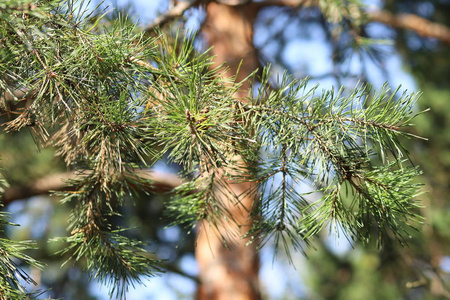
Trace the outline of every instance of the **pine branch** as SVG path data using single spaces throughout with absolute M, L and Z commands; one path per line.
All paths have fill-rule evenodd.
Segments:
M 134 190 L 139 191 L 143 190 L 142 186 L 134 186 L 135 183 L 143 185 L 142 181 L 137 182 L 125 175 L 118 182 L 113 178 L 106 178 L 93 174 L 84 178 L 71 181 L 69 191 L 60 194 L 64 197 L 63 202 L 74 202 L 75 206 L 68 221 L 70 233 L 69 237 L 55 240 L 69 244 L 60 253 L 69 257 L 66 262 L 73 260 L 77 262 L 85 258 L 85 268 L 92 278 L 96 278 L 110 287 L 110 297 L 114 295 L 122 299 L 130 286 L 134 285 L 135 282 L 140 283 L 143 277 L 152 277 L 161 272 L 161 262 L 153 257 L 144 249 L 145 243 L 131 239 L 122 233 L 126 229 L 114 228 L 109 219 L 114 216 L 120 216 L 116 211 L 116 206 L 123 205 L 122 199 L 124 195 L 131 194 Z
M 366 241 L 372 234 L 385 243 L 391 233 L 400 241 L 404 241 L 402 232 L 409 222 L 419 224 L 421 219 L 412 212 L 419 207 L 413 200 L 419 188 L 410 180 L 419 170 L 405 168 L 401 159 L 405 154 L 397 137 L 408 134 L 402 131 L 416 114 L 412 109 L 417 95 L 403 95 L 399 98 L 395 97 L 397 91 L 390 93 L 386 86 L 376 93 L 372 93 L 370 87 L 357 87 L 346 93 L 343 87 L 339 92 L 327 91 L 316 94 L 315 89 L 307 89 L 306 81 L 298 81 L 286 74 L 276 83 L 270 81 L 267 68 L 263 72 L 259 94 L 252 103 L 244 107 L 244 114 L 250 118 L 250 123 L 257 128 L 256 135 L 265 157 L 260 158 L 260 165 L 254 170 L 256 181 L 262 184 L 262 196 L 254 215 L 261 216 L 249 234 L 262 236 L 262 243 L 272 236 L 284 244 L 290 243 L 301 249 L 301 243 L 309 239 L 331 222 L 343 227 L 349 236 Z M 298 193 L 299 181 L 303 181 L 318 193 L 323 193 L 320 207 L 308 202 L 306 193 Z M 354 192 L 351 204 L 347 204 L 342 190 L 350 188 Z M 373 161 L 376 154 L 388 163 L 384 166 L 376 166 Z M 377 227 L 377 232 L 370 231 L 370 224 Z M 277 90 L 269 89 L 271 85 L 280 86 Z M 355 218 L 355 211 L 360 213 Z M 394 192 L 393 185 L 398 187 Z M 357 227 L 363 223 L 363 228 Z
M 21 263 L 41 269 L 45 266 L 23 252 L 36 248 L 36 244 L 31 241 L 13 241 L 7 238 L 3 230 L 0 230 L 0 282 L 0 299 L 9 299 L 13 300 L 20 299 L 34 299 L 33 293 L 28 293 L 24 284 L 29 284 L 38 285 L 20 266 Z M 8 213 L 0 212 L 0 223 L 2 226 L 17 226 L 17 224 L 10 223 L 7 219 L 9 218 Z
M 193 40 L 167 37 L 148 38 L 124 20 L 111 23 L 109 28 L 85 23 L 82 16 L 75 14 L 70 2 L 67 7 L 47 7 L 39 17 L 16 14 L 11 24 L 5 23 L 7 59 L 0 66 L 5 75 L 0 82 L 7 92 L 22 90 L 33 91 L 33 99 L 17 118 L 7 123 L 7 130 L 17 130 L 30 125 L 35 137 L 55 146 L 58 154 L 76 174 L 67 174 L 65 188 L 59 180 L 40 181 L 29 186 L 32 194 L 55 188 L 64 201 L 75 204 L 68 221 L 70 235 L 62 240 L 68 244 L 62 253 L 86 268 L 90 275 L 111 286 L 111 293 L 123 298 L 128 285 L 141 281 L 141 276 L 153 276 L 161 271 L 160 262 L 147 253 L 143 244 L 127 237 L 123 229 L 114 227 L 111 218 L 117 217 L 126 200 L 143 191 L 156 191 L 158 182 L 148 170 L 162 157 L 183 167 L 182 178 L 159 184 L 173 188 L 176 194 L 169 206 L 173 223 L 194 226 L 199 222 L 211 224 L 229 246 L 242 226 L 249 224 L 229 211 L 249 210 L 255 221 L 247 236 L 251 242 L 261 239 L 263 244 L 271 236 L 288 248 L 292 245 L 300 251 L 305 242 L 331 222 L 343 227 L 350 236 L 367 240 L 373 233 L 379 241 L 391 235 L 401 241 L 407 231 L 406 227 L 420 219 L 414 214 L 418 206 L 414 200 L 418 187 L 411 181 L 418 169 L 405 167 L 405 152 L 398 138 L 409 135 L 400 130 L 410 124 L 416 94 L 398 96 L 385 87 L 375 94 L 366 86 L 319 92 L 307 87 L 307 80 L 299 81 L 285 74 L 279 82 L 273 83 L 268 69 L 264 69 L 257 95 L 243 104 L 234 98 L 243 83 L 223 76 L 228 70 L 222 66 L 215 67 L 208 53 L 199 54 L 194 51 Z M 258 182 L 261 186 L 260 201 L 249 208 L 240 203 L 240 196 L 256 194 L 256 185 L 239 195 L 230 189 L 234 183 Z M 345 2 L 322 2 L 322 10 L 337 22 L 351 13 Z M 180 3 L 157 21 L 159 25 L 179 15 L 198 1 Z M 308 194 L 298 188 L 302 182 L 324 196 L 318 203 L 309 203 Z M 5 192 L 4 200 L 23 196 L 12 188 Z M 235 232 L 223 223 L 237 225 Z M 381 166 L 374 162 L 381 156 Z M 259 2 L 244 5 L 263 5 Z

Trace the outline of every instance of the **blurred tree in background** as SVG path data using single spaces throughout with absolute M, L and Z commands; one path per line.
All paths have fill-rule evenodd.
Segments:
M 351 1 L 201 1 L 161 3 L 163 11 L 154 21 L 133 29 L 131 21 L 122 19 L 122 27 L 117 27 L 118 10 L 106 15 L 101 22 L 120 39 L 145 33 L 154 36 L 154 29 L 159 26 L 166 37 L 173 36 L 168 42 L 169 48 L 179 39 L 171 34 L 178 28 L 194 27 L 200 33 L 193 43 L 200 53 L 213 45 L 210 54 L 215 55 L 212 67 L 226 63 L 230 68 L 221 70 L 223 77 L 233 77 L 237 72 L 237 83 L 259 70 L 261 79 L 264 64 L 272 63 L 271 73 L 267 74 L 271 87 L 282 90 L 289 82 L 277 86 L 276 78 L 285 70 L 295 78 L 311 77 L 310 83 L 354 87 L 358 82 L 373 83 L 378 90 L 385 81 L 395 86 L 402 83 L 399 73 L 411 73 L 423 94 L 414 110 L 418 112 L 430 107 L 431 111 L 414 119 L 415 127 L 408 128 L 410 134 L 427 137 L 429 141 L 401 139 L 413 163 L 420 165 L 425 174 L 416 182 L 426 182 L 420 214 L 425 217 L 425 225 L 418 231 L 408 231 L 407 247 L 395 243 L 384 243 L 380 249 L 375 242 L 362 243 L 351 236 L 350 242 L 355 249 L 341 252 L 331 247 L 326 227 L 312 243 L 318 250 L 304 249 L 310 259 L 295 264 L 301 272 L 283 280 L 292 283 L 303 282 L 308 286 L 304 295 L 296 293 L 296 289 L 288 289 L 279 299 L 448 299 L 449 283 L 448 201 L 446 197 L 449 185 L 446 169 L 450 161 L 446 149 L 450 139 L 446 137 L 448 85 L 450 32 L 448 28 L 450 3 L 446 1 L 387 1 L 373 6 Z M 230 251 L 221 234 L 232 228 L 212 228 L 202 223 L 197 229 L 197 236 L 185 234 L 187 222 L 165 229 L 170 222 L 163 212 L 173 188 L 183 187 L 182 180 L 174 174 L 181 170 L 178 163 L 164 164 L 168 157 L 164 157 L 143 177 L 153 181 L 151 188 L 133 189 L 134 205 L 122 205 L 119 212 L 123 218 L 113 215 L 107 216 L 108 222 L 122 228 L 138 228 L 127 232 L 127 238 L 152 242 L 147 249 L 155 253 L 155 257 L 169 259 L 164 266 L 169 273 L 181 274 L 199 284 L 198 299 L 260 299 L 261 294 L 271 294 L 270 286 L 260 289 L 258 279 L 259 258 L 256 243 L 247 246 L 248 240 L 234 240 Z M 72 166 L 68 167 L 54 155 L 55 148 L 45 146 L 36 151 L 35 141 L 39 144 L 40 128 L 27 119 L 21 131 L 1 135 L 2 170 L 9 187 L 4 188 L 3 201 L 6 209 L 11 212 L 13 222 L 22 225 L 6 234 L 13 240 L 37 239 L 37 249 L 30 253 L 32 257 L 47 264 L 44 272 L 22 266 L 41 289 L 51 288 L 47 295 L 69 299 L 94 299 L 96 294 L 88 287 L 88 279 L 81 264 L 68 263 L 59 268 L 67 258 L 52 255 L 66 245 L 58 243 L 47 243 L 48 239 L 66 235 L 67 219 L 80 199 L 65 205 L 58 204 L 60 197 L 47 195 L 49 190 L 56 190 L 64 197 L 75 186 L 84 186 L 82 182 L 72 182 L 72 187 L 65 187 L 60 179 L 73 180 Z M 254 196 L 244 191 L 257 189 L 252 182 L 226 183 L 230 190 L 222 196 L 241 195 L 242 208 L 251 208 Z M 11 125 L 11 121 L 28 101 L 29 93 L 5 102 L 15 106 L 3 108 L 2 122 Z M 246 99 L 251 81 L 244 81 L 239 88 L 226 90 L 231 98 Z M 195 253 L 200 273 L 193 272 L 182 263 Z M 227 210 L 241 224 L 247 222 L 246 209 Z M 179 72 L 167 77 L 165 89 L 177 86 L 189 89 L 176 81 Z M 121 98 L 126 89 L 114 87 L 105 92 Z M 95 28 L 98 15 L 90 15 L 86 22 L 87 28 Z M 138 79 L 148 66 L 140 64 L 131 76 Z M 102 62 L 102 56 L 88 44 L 92 59 Z M 115 72 L 113 59 L 103 71 Z M 70 90 L 71 86 L 55 85 L 53 89 L 56 96 L 58 88 Z M 66 14 L 66 20 L 59 20 L 51 26 L 63 26 L 70 16 Z M 156 159 L 146 152 L 145 159 L 150 165 Z M 200 113 L 193 120 L 202 126 L 204 121 Z M 136 90 L 145 94 L 149 89 L 136 85 Z M 275 219 L 268 233 L 280 227 Z M 96 135 L 87 139 L 95 149 Z M 249 229 L 241 227 L 236 235 L 244 235 Z M 182 53 L 183 42 L 172 48 Z M 156 99 L 164 89 L 151 92 Z M 355 170 L 360 168 L 358 161 L 352 161 Z M 106 77 L 101 80 L 111 83 L 114 78 Z M 190 53 L 186 60 L 194 60 L 195 54 Z M 64 83 L 78 84 L 66 77 Z M 130 39 L 129 49 L 138 41 Z M 252 161 L 245 156 L 236 160 Z M 169 140 L 170 136 L 160 135 L 161 139 Z M 157 60 L 149 50 L 150 60 Z M 124 34 L 121 28 L 132 28 Z M 200 74 L 207 73 L 204 64 Z M 90 129 L 90 123 L 79 127 Z M 303 247 L 295 242 L 290 247 Z M 99 100 L 100 106 L 110 104 Z M 277 102 L 267 103 L 277 108 Z M 52 81 L 52 73 L 45 71 Z M 169 172 L 161 172 L 161 165 Z M 148 108 L 143 100 L 140 106 Z M 2 21 L 7 16 L 3 10 Z

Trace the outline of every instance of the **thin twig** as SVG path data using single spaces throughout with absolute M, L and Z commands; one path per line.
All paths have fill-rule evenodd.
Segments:
M 165 269 L 169 272 L 177 274 L 183 276 L 192 280 L 196 282 L 195 283 L 199 284 L 200 282 L 200 278 L 197 276 L 189 274 L 184 271 L 176 265 L 172 263 L 166 263 L 164 266 Z
M 159 15 L 151 24 L 147 25 L 144 29 L 145 32 L 149 32 L 154 30 L 156 27 L 160 27 L 172 20 L 174 19 L 182 16 L 186 10 L 200 3 L 200 0 L 192 0 L 188 1 L 185 1 L 179 2 L 173 7 L 163 14 Z
M 399 28 L 410 30 L 415 32 L 419 35 L 423 37 L 436 38 L 441 41 L 450 46 L 450 29 L 444 25 L 432 22 L 426 19 L 413 14 L 408 14 L 404 13 L 395 15 L 389 12 L 384 10 L 379 11 L 368 12 L 367 15 L 370 21 L 383 23 L 389 26 Z
M 304 6 L 306 7 L 313 6 L 317 6 L 319 1 L 315 0 L 265 0 L 267 1 L 256 2 L 252 4 L 256 7 L 254 8 L 260 9 L 266 7 L 273 6 L 296 7 Z

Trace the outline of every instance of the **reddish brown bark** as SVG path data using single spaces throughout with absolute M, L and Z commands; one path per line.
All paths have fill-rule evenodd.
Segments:
M 419 35 L 425 37 L 436 38 L 440 40 L 450 46 L 450 29 L 444 25 L 432 22 L 428 20 L 413 14 L 402 13 L 395 15 L 389 12 L 384 10 L 369 12 L 368 15 L 369 20 L 375 22 L 380 22 L 395 28 L 401 28 L 413 31 Z
M 235 75 L 239 65 L 243 61 L 240 70 L 237 76 L 238 81 L 245 78 L 259 67 L 257 52 L 253 43 L 253 29 L 254 21 L 257 15 L 257 10 L 252 3 L 236 6 L 230 6 L 213 2 L 207 5 L 207 16 L 202 28 L 202 33 L 210 46 L 213 46 L 212 53 L 215 57 L 216 66 L 225 63 L 230 67 L 229 71 L 225 75 L 230 77 Z M 237 96 L 238 98 L 243 99 L 247 94 L 249 87 L 249 83 L 245 82 Z
M 80 176 L 73 172 L 68 172 L 66 173 L 61 173 L 51 174 L 45 177 L 39 179 L 25 186 L 11 186 L 6 188 L 3 194 L 0 198 L 0 202 L 5 205 L 17 200 L 24 199 L 34 196 L 41 195 L 48 195 L 52 191 L 62 191 L 67 189 L 66 181 L 75 179 Z M 148 187 L 151 192 L 158 193 L 166 193 L 172 190 L 181 184 L 182 180 L 177 176 L 173 174 L 146 170 L 136 170 L 133 172 L 138 176 L 152 181 L 152 185 Z
M 253 183 L 230 183 L 230 195 L 223 195 L 222 200 L 238 226 L 233 222 L 223 222 L 217 226 L 203 222 L 198 227 L 198 238 L 196 250 L 196 258 L 198 262 L 200 273 L 200 282 L 198 293 L 198 300 L 254 300 L 261 299 L 258 277 L 259 263 L 256 245 L 246 245 L 250 240 L 241 238 L 253 223 L 248 212 L 256 198 L 248 195 L 239 199 L 240 205 L 237 205 L 233 195 L 238 195 L 251 188 Z M 211 2 L 207 7 L 207 17 L 201 31 L 212 48 L 212 54 L 216 56 L 215 61 L 217 65 L 225 63 L 231 68 L 226 76 L 234 76 L 241 61 L 242 65 L 237 77 L 239 81 L 251 74 L 259 65 L 253 43 L 253 24 L 257 12 L 248 5 L 234 6 L 229 6 Z M 235 97 L 244 101 L 248 92 L 249 84 L 245 82 L 242 88 Z M 226 247 L 223 238 L 229 237 L 231 232 L 231 248 Z

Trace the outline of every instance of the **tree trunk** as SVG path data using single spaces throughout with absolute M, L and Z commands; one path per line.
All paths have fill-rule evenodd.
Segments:
M 228 197 L 224 195 L 222 200 L 238 225 L 225 221 L 217 226 L 204 222 L 198 225 L 198 237 L 196 249 L 196 258 L 198 262 L 200 282 L 198 292 L 198 300 L 256 300 L 261 299 L 258 276 L 259 266 L 259 258 L 255 244 L 245 245 L 249 242 L 248 238 L 241 238 L 253 224 L 249 212 L 256 196 L 247 195 L 239 199 L 242 205 L 236 205 L 236 201 L 231 194 L 238 195 L 252 187 L 252 183 L 230 183 L 231 193 Z M 213 46 L 212 54 L 216 56 L 215 60 L 216 64 L 226 63 L 230 68 L 228 76 L 234 76 L 242 60 L 242 64 L 237 79 L 239 81 L 246 77 L 259 66 L 257 56 L 253 44 L 253 24 L 257 12 L 248 5 L 229 6 L 212 2 L 207 7 L 207 16 L 202 28 L 202 32 L 209 45 Z M 237 99 L 244 101 L 249 89 L 249 83 L 244 83 L 242 89 L 235 95 Z M 233 240 L 229 241 L 230 249 L 224 242 L 223 238 L 229 236 L 235 232 Z

